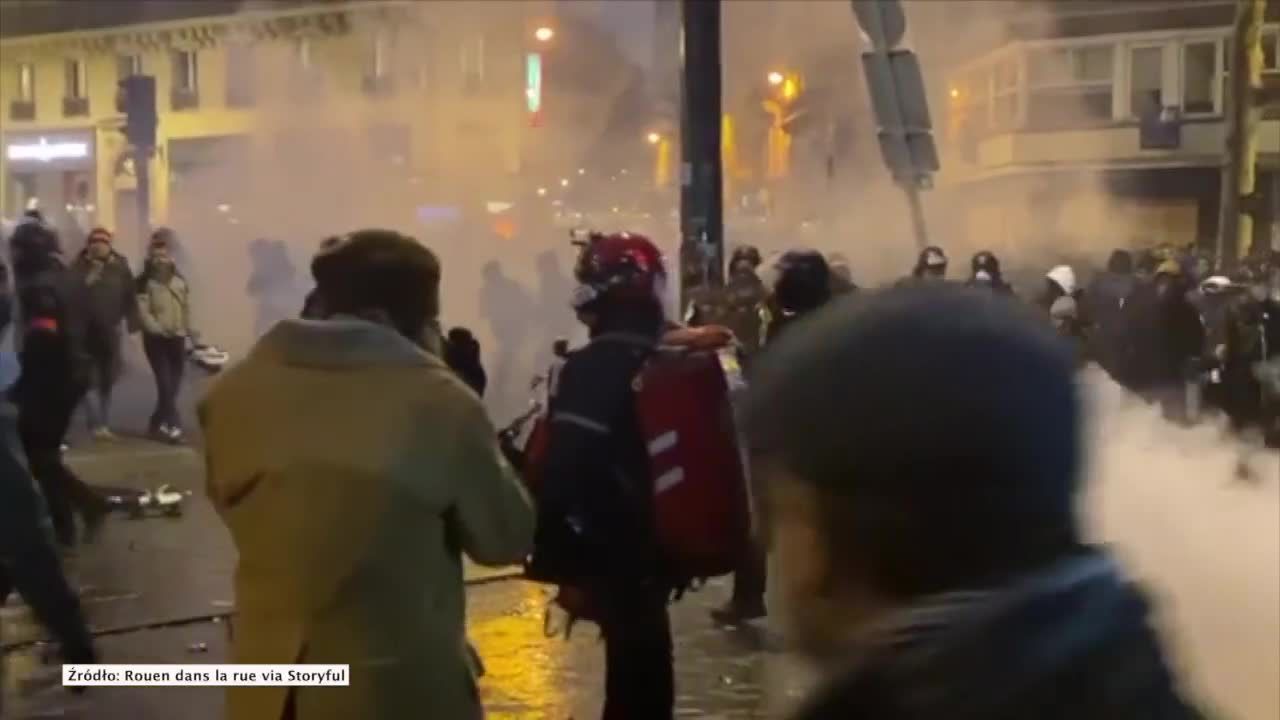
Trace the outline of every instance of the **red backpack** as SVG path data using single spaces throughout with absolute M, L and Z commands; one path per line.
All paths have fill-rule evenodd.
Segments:
M 733 572 L 746 549 L 752 528 L 745 463 L 734 419 L 731 394 L 743 386 L 730 332 L 720 327 L 678 328 L 668 333 L 633 381 L 638 419 L 648 450 L 654 494 L 655 523 L 658 543 L 675 576 L 687 579 L 715 577 Z M 537 498 L 550 435 L 549 419 L 544 415 L 536 419 L 524 447 L 523 479 L 533 496 Z

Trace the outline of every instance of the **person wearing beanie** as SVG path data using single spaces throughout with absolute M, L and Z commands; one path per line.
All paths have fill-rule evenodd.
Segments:
M 86 415 L 91 433 L 96 440 L 111 440 L 115 437 L 110 428 L 110 416 L 112 392 L 122 367 L 121 349 L 124 326 L 132 333 L 138 330 L 138 320 L 134 277 L 125 258 L 113 249 L 114 237 L 107 229 L 99 227 L 89 233 L 85 246 L 71 267 L 87 290 L 89 305 L 86 346 L 91 362 L 90 389 L 85 398 Z
M 151 436 L 163 442 L 177 444 L 183 441 L 182 424 L 177 404 L 185 370 L 188 340 L 196 337 L 191 318 L 190 288 L 171 254 L 173 235 L 157 233 L 152 236 L 143 270 L 136 283 L 137 304 L 143 335 L 143 347 L 155 380 L 157 401 L 147 427 Z
M 894 288 L 840 301 L 788 334 L 760 360 L 750 393 L 746 418 L 757 483 L 764 494 L 788 618 L 797 645 L 826 675 L 794 716 L 797 720 L 1005 718 L 1189 720 L 1197 716 L 1183 699 L 1151 619 L 1150 603 L 1105 548 L 1088 544 L 1077 509 L 1082 482 L 1083 413 L 1070 358 L 1046 323 L 1031 309 L 972 289 L 938 284 Z M 929 398 L 924 411 L 912 398 Z
M 234 583 L 237 613 L 230 663 L 349 663 L 351 685 L 343 688 L 227 688 L 227 720 L 289 717 L 388 720 L 420 716 L 477 720 L 483 715 L 475 688 L 475 664 L 465 641 L 465 597 L 462 554 L 483 565 L 506 566 L 524 561 L 533 542 L 534 514 L 526 493 L 499 450 L 497 434 L 478 397 L 434 354 L 427 351 L 437 316 L 441 267 L 436 255 L 414 239 L 387 229 L 354 232 L 318 254 L 311 263 L 323 320 L 284 319 L 271 328 L 239 364 L 226 368 L 198 407 L 208 467 L 207 490 L 239 553 Z

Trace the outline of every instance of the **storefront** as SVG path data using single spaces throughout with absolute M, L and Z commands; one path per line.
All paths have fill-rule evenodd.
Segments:
M 96 187 L 96 145 L 93 130 L 60 130 L 44 132 L 7 132 L 3 134 L 5 178 L 0 195 L 0 215 L 12 219 L 28 209 L 39 209 L 47 218 L 65 232 L 83 236 L 95 224 L 98 214 L 98 201 Z

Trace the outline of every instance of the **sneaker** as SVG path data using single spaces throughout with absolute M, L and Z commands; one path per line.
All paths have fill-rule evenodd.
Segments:
M 173 444 L 182 444 L 184 441 L 184 434 L 180 427 L 173 425 L 168 427 L 167 439 Z
M 713 609 L 710 614 L 713 621 L 719 625 L 734 626 L 748 621 L 760 619 L 766 617 L 767 613 L 763 603 L 740 603 L 732 601 L 720 608 Z
M 167 423 L 161 423 L 161 424 L 151 429 L 150 434 L 153 439 L 162 442 L 170 442 L 172 429 Z
M 92 436 L 95 442 L 112 442 L 118 438 L 110 429 L 105 426 L 96 428 L 92 432 Z
M 70 446 L 63 442 L 60 446 L 60 453 L 64 454 L 70 450 Z

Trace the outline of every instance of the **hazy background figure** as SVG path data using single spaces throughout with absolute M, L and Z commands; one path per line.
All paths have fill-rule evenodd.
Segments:
M 251 242 L 249 249 L 252 266 L 246 289 L 256 306 L 254 326 L 255 335 L 260 336 L 281 320 L 296 316 L 305 299 L 297 269 L 290 256 L 288 246 L 281 240 L 270 240 L 263 238 Z
M 504 272 L 502 265 L 495 260 L 484 265 L 483 280 L 479 300 L 479 312 L 489 325 L 494 341 L 489 377 L 493 395 L 497 396 L 500 402 L 510 402 L 528 387 L 528 379 L 520 371 L 526 367 L 522 360 L 527 344 L 539 330 L 536 324 L 537 303 L 529 290 Z M 547 338 L 548 345 L 552 338 Z

